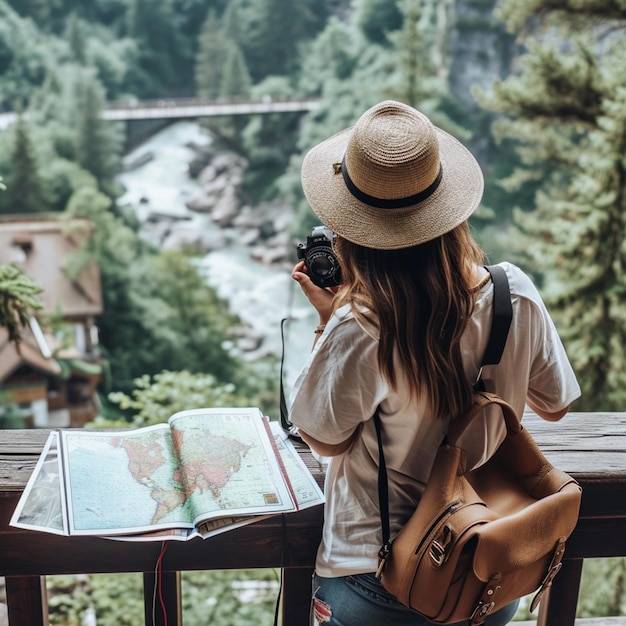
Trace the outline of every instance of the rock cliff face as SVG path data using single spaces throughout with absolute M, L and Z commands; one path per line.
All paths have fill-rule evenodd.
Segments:
M 449 76 L 451 92 L 465 109 L 477 110 L 478 106 L 471 92 L 472 86 L 476 85 L 487 90 L 496 78 L 502 78 L 510 73 L 516 50 L 514 38 L 506 32 L 504 25 L 497 21 L 492 14 L 496 0 L 456 0 L 455 5 L 456 22 L 451 35 L 451 51 L 452 59 Z
M 476 114 L 478 123 L 477 130 L 469 143 L 469 147 L 480 163 L 485 166 L 489 163 L 492 144 L 490 129 L 494 116 L 480 109 L 472 93 L 472 87 L 477 86 L 488 91 L 496 79 L 505 77 L 511 73 L 512 66 L 519 51 L 513 36 L 507 32 L 504 25 L 495 19 L 492 13 L 497 0 L 455 0 L 455 24 L 450 38 L 451 61 L 449 79 L 451 93 L 465 111 Z

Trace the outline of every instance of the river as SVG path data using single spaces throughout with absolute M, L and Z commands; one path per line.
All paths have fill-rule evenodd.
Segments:
M 178 122 L 161 131 L 125 156 L 125 162 L 135 162 L 148 153 L 154 156 L 142 165 L 119 175 L 118 180 L 126 190 L 119 203 L 132 207 L 141 222 L 145 222 L 151 214 L 156 213 L 189 219 L 194 227 L 206 233 L 226 235 L 227 244 L 222 248 L 210 252 L 199 261 L 206 274 L 208 282 L 228 304 L 231 310 L 264 339 L 260 352 L 268 351 L 279 355 L 281 350 L 280 324 L 283 317 L 291 320 L 286 324 L 285 371 L 284 378 L 288 392 L 312 345 L 314 328 L 317 322 L 316 315 L 287 270 L 259 263 L 251 258 L 247 247 L 238 242 L 237 233 L 234 229 L 222 230 L 206 215 L 189 211 L 184 203 L 199 189 L 199 184 L 188 176 L 188 164 L 195 154 L 189 144 L 203 145 L 210 141 L 208 134 L 195 122 Z

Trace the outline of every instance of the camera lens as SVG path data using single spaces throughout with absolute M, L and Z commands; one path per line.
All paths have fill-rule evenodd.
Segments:
M 307 237 L 307 244 L 298 243 L 296 247 L 298 260 L 304 260 L 306 271 L 314 284 L 322 288 L 338 286 L 342 283 L 341 270 L 338 260 L 332 251 L 332 241 L 335 237 L 333 233 L 323 226 L 313 228 L 312 235 Z
M 306 260 L 307 270 L 313 283 L 321 287 L 326 287 L 340 284 L 340 268 L 336 258 L 332 252 L 327 246 L 313 248 L 307 252 Z
M 326 277 L 334 270 L 334 266 L 331 261 L 326 255 L 320 255 L 313 259 L 312 258 L 311 267 L 308 269 L 311 273 L 321 277 Z

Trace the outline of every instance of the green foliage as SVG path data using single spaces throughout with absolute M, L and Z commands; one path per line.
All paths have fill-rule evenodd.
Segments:
M 96 617 L 97 626 L 134 626 L 144 621 L 143 584 L 142 574 L 102 574 L 100 575 L 91 575 L 89 579 L 90 593 L 89 597 Z
M 268 625 L 273 624 L 274 613 L 279 586 L 279 571 L 269 570 L 239 570 L 192 572 L 183 572 L 183 617 L 185 625 L 229 626 Z
M 226 50 L 223 72 L 220 83 L 219 92 L 220 97 L 227 98 L 242 98 L 249 97 L 251 86 L 251 80 L 242 51 L 237 44 L 229 40 Z
M 448 69 L 450 61 L 448 50 L 453 16 L 451 3 L 438 0 L 400 0 L 397 5 L 402 17 L 401 28 L 388 34 L 389 41 L 393 44 L 386 55 L 387 79 L 382 83 L 385 97 L 401 101 L 417 108 L 427 114 L 435 124 L 463 141 L 469 140 L 470 134 L 449 116 L 447 111 L 459 113 L 449 103 Z
M 268 569 L 262 570 L 194 571 L 182 573 L 182 594 L 183 618 L 185 626 L 260 626 L 272 624 L 279 585 L 279 571 Z M 83 620 L 89 612 L 93 615 L 98 626 L 133 626 L 144 622 L 143 583 L 141 574 L 100 574 L 87 577 L 65 576 L 47 576 L 48 589 L 51 594 L 50 607 L 50 626 L 82 626 Z
M 33 87 L 41 84 L 45 77 L 47 63 L 50 56 L 61 55 L 64 45 L 46 36 L 38 29 L 33 21 L 20 18 L 18 14 L 6 3 L 0 1 L 0 109 L 11 110 L 16 106 L 24 106 L 27 101 Z
M 65 575 L 55 575 L 46 578 L 48 594 L 48 607 L 50 618 L 51 626 L 82 626 L 90 607 L 89 590 L 89 580 L 87 576 Z
M 387 33 L 397 30 L 401 27 L 403 19 L 402 15 L 398 7 L 398 3 L 394 1 L 384 0 L 359 0 L 355 3 L 356 11 L 356 21 L 359 28 L 371 42 L 382 45 L 387 45 Z
M 84 25 L 75 13 L 71 13 L 67 21 L 66 35 L 70 48 L 75 59 L 78 63 L 82 64 L 86 61 L 85 54 L 86 41 Z
M 293 76 L 300 67 L 300 49 L 303 42 L 312 39 L 323 25 L 328 14 L 327 2 L 316 0 L 251 0 L 240 12 L 247 36 L 241 43 L 253 81 L 257 83 L 268 76 L 273 75 Z
M 14 343 L 19 349 L 21 327 L 26 327 L 33 312 L 42 308 L 42 304 L 36 296 L 43 291 L 42 287 L 33 281 L 18 268 L 12 265 L 0 265 L 0 326 L 7 328 L 10 341 Z
M 242 143 L 248 163 L 244 173 L 244 188 L 247 195 L 254 202 L 269 200 L 280 194 L 280 190 L 273 183 L 285 170 L 291 156 L 296 150 L 295 144 L 302 117 L 298 114 L 283 114 L 258 115 L 250 119 L 242 133 Z M 282 77 L 269 77 L 254 87 L 252 93 L 254 98 L 287 98 L 293 91 L 287 79 Z
M 12 143 L 9 154 L 10 164 L 7 175 L 7 191 L 0 199 L 0 211 L 6 213 L 35 213 L 47 211 L 44 188 L 39 173 L 39 158 L 27 123 L 21 115 L 12 127 Z
M 588 559 L 584 560 L 579 596 L 577 616 L 582 618 L 604 616 L 621 616 L 626 615 L 626 558 L 611 558 L 609 559 Z
M 102 111 L 104 104 L 104 95 L 102 87 L 96 79 L 85 74 L 75 83 L 76 97 L 76 126 L 77 130 L 76 149 L 77 162 L 84 169 L 92 174 L 99 183 L 100 189 L 111 196 L 115 196 L 114 183 L 114 177 L 119 169 L 119 154 L 121 150 L 122 137 L 115 127 L 101 118 Z
M 166 422 L 172 414 L 179 411 L 202 407 L 243 407 L 251 405 L 251 400 L 239 394 L 234 384 L 219 382 L 212 374 L 193 374 L 187 371 L 164 371 L 151 377 L 146 375 L 134 380 L 134 389 L 130 395 L 120 392 L 112 392 L 108 398 L 111 403 L 117 405 L 125 415 L 130 415 L 130 422 L 137 427 Z M 101 426 L 108 427 L 112 425 L 112 421 L 99 418 L 92 425 L 97 428 Z M 128 421 L 119 424 L 128 425 Z
M 401 27 L 388 35 L 389 40 L 394 44 L 393 48 L 396 52 L 398 73 L 398 79 L 392 89 L 390 95 L 393 99 L 401 100 L 414 107 L 423 106 L 423 102 L 436 93 L 440 98 L 442 94 L 441 85 L 434 90 L 434 86 L 429 79 L 435 75 L 435 58 L 441 54 L 442 50 L 435 45 L 434 35 L 438 30 L 436 26 L 436 13 L 433 9 L 432 3 L 428 6 L 424 3 L 418 3 L 411 0 L 404 0 L 397 3 L 396 9 L 401 12 L 402 20 Z
M 94 177 L 74 161 L 61 158 L 52 158 L 44 162 L 41 173 L 41 177 L 46 189 L 49 204 L 52 211 L 63 212 L 68 205 L 75 192 L 85 193 L 89 190 L 98 191 L 98 182 Z
M 328 84 L 349 79 L 357 63 L 358 53 L 356 42 L 356 31 L 348 25 L 335 18 L 331 18 L 324 29 L 311 43 L 307 44 L 303 56 L 301 79 L 298 87 L 303 93 L 311 95 L 321 95 Z
M 64 68 L 47 74 L 44 84 L 34 92 L 31 99 L 32 107 L 0 137 L 0 144 L 6 145 L 6 150 L 0 149 L 0 166 L 7 179 L 9 192 L 0 197 L 0 211 L 7 213 L 54 211 L 64 211 L 73 192 L 85 187 L 99 188 L 113 198 L 118 192 L 114 179 L 119 167 L 119 155 L 121 148 L 121 136 L 117 127 L 100 119 L 103 98 L 100 85 L 92 73 Z
M 520 73 L 495 84 L 492 94 L 479 96 L 484 106 L 505 114 L 496 124 L 497 137 L 516 140 L 522 166 L 502 182 L 511 191 L 530 185 L 536 188 L 532 211 L 515 211 L 516 230 L 510 246 L 524 249 L 527 265 L 542 278 L 544 296 L 555 318 L 584 392 L 577 406 L 581 410 L 619 410 L 625 403 L 626 342 L 623 310 L 626 296 L 624 233 L 626 205 L 626 180 L 623 156 L 626 145 L 626 93 L 622 79 L 626 56 L 622 38 L 612 35 L 614 27 L 624 27 L 626 14 L 618 24 L 606 19 L 606 9 L 591 1 L 579 3 L 570 20 L 569 2 L 541 4 L 548 23 L 553 26 L 548 39 L 526 38 L 528 51 L 522 60 Z M 531 18 L 533 2 L 520 5 L 501 1 L 500 9 L 512 25 Z M 580 15 L 594 16 L 585 29 L 580 31 Z M 554 26 L 558 17 L 559 29 Z
M 156 256 L 144 256 L 133 275 L 136 280 L 138 295 L 147 307 L 143 319 L 152 324 L 153 335 L 157 342 L 150 349 L 153 360 L 158 354 L 161 367 L 166 364 L 168 369 L 213 373 L 222 381 L 234 380 L 237 376 L 238 363 L 223 346 L 229 330 L 239 324 L 237 318 L 229 314 L 226 304 L 218 298 L 215 290 L 207 286 L 205 279 L 189 257 L 177 252 L 164 252 Z M 151 368 L 143 371 L 156 371 Z
M 217 98 L 220 94 L 220 88 L 227 49 L 226 38 L 221 28 L 219 20 L 214 11 L 210 11 L 205 20 L 199 38 L 199 42 L 195 65 L 195 78 L 198 94 L 203 97 L 210 98 Z
M 622 0 L 528 0 L 521 2 L 514 0 L 504 0 L 499 3 L 494 13 L 500 19 L 505 22 L 512 32 L 517 32 L 521 31 L 538 17 L 542 19 L 544 24 L 548 27 L 555 26 L 561 28 L 565 25 L 572 27 L 574 31 L 579 29 L 586 30 L 597 20 L 624 20 L 624 4 Z
M 167 88 L 179 90 L 189 86 L 191 75 L 191 66 L 186 66 L 183 61 L 188 62 L 192 56 L 192 50 L 189 41 L 183 36 L 180 28 L 183 22 L 183 16 L 177 13 L 172 0 L 162 0 L 156 3 L 151 0 L 128 0 L 126 23 L 126 34 L 137 41 L 138 49 L 137 59 L 142 81 L 138 95 L 155 98 L 160 97 Z

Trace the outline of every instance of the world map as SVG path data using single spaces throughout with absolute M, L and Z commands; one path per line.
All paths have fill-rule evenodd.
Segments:
M 41 456 L 11 519 L 12 526 L 63 535 L 82 534 L 137 541 L 187 540 L 197 536 L 206 537 L 252 522 L 272 512 L 284 512 L 321 504 L 324 500 L 323 493 L 298 453 L 278 424 L 238 413 L 215 414 L 213 409 L 177 414 L 171 424 L 121 432 L 84 430 L 51 431 Z
M 207 520 L 245 515 L 255 515 L 294 509 L 293 499 L 285 482 L 269 435 L 259 416 L 182 414 L 180 418 L 163 424 L 130 431 L 63 431 L 62 442 L 70 534 L 128 534 L 140 532 L 152 532 L 161 528 L 192 528 Z
M 165 452 L 161 438 L 156 435 L 152 440 L 140 441 L 116 438 L 112 440 L 112 446 L 124 448 L 128 456 L 128 469 L 131 475 L 137 482 L 150 488 L 150 493 L 157 505 L 151 523 L 156 524 L 186 502 L 187 498 L 196 491 L 202 493 L 209 490 L 215 499 L 220 499 L 222 489 L 227 485 L 231 477 L 241 469 L 241 460 L 250 451 L 250 446 L 234 439 L 214 435 L 207 431 L 200 431 L 201 437 L 189 439 L 184 431 L 172 431 L 173 448 L 179 451 L 178 457 L 184 459 L 172 474 L 171 479 L 163 481 L 163 475 L 159 470 L 170 461 L 171 451 Z

